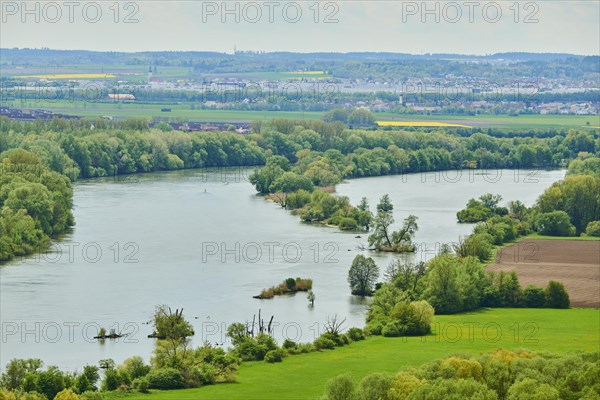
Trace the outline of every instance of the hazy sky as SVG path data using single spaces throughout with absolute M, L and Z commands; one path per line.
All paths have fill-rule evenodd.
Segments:
M 600 55 L 600 0 L 478 1 L 367 1 L 363 0 L 321 1 L 171 1 L 150 0 L 142 1 L 27 1 L 1 1 L 0 47 L 22 47 L 127 51 L 158 50 L 188 50 L 232 52 L 235 45 L 240 50 L 319 52 L 379 51 L 414 53 L 451 53 L 482 54 L 508 51 L 559 52 L 593 55 Z

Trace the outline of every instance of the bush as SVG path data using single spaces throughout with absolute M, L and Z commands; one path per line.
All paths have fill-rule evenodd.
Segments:
M 390 321 L 382 328 L 381 333 L 384 337 L 395 337 L 404 336 L 405 334 L 405 326 L 399 321 Z
M 359 398 L 366 399 L 386 400 L 391 399 L 388 393 L 394 384 L 394 380 L 393 376 L 386 373 L 372 373 L 363 378 L 359 386 Z
M 340 375 L 332 379 L 327 383 L 323 400 L 350 400 L 355 399 L 356 395 L 355 389 L 354 382 L 350 373 L 345 373 L 347 374 Z
M 600 221 L 592 221 L 588 223 L 586 230 L 586 235 L 589 236 L 596 237 L 600 237 Z
M 173 368 L 163 368 L 159 369 L 154 369 L 149 372 L 147 376 L 149 387 L 153 389 L 167 390 L 180 389 L 185 386 L 183 377 L 179 371 Z
M 136 378 L 132 381 L 132 388 L 142 393 L 148 393 L 149 389 L 149 382 L 146 376 L 142 377 Z
M 285 280 L 285 284 L 288 290 L 291 291 L 295 291 L 296 289 L 296 280 L 293 278 L 288 278 Z
M 523 307 L 534 308 L 540 308 L 544 307 L 546 301 L 545 296 L 544 289 L 542 288 L 531 285 L 528 285 L 523 291 L 522 299 Z
M 464 257 L 472 256 L 476 257 L 483 262 L 487 260 L 491 257 L 493 248 L 492 243 L 494 240 L 490 234 L 486 233 L 479 234 L 473 234 L 467 237 L 463 244 L 459 245 L 462 247 L 458 254 Z
M 195 386 L 215 384 L 217 376 L 217 372 L 214 366 L 210 364 L 205 363 L 200 366 L 195 367 L 192 372 L 193 376 L 192 381 L 190 386 Z
M 352 218 L 345 217 L 340 219 L 338 225 L 341 230 L 352 231 L 354 231 L 358 229 L 358 225 L 356 220 Z
M 83 392 L 80 396 L 83 400 L 103 400 L 103 397 L 99 392 L 95 391 L 85 391 L 87 392 Z
M 265 356 L 264 360 L 269 363 L 282 362 L 283 359 L 285 355 L 284 351 L 280 349 L 276 349 L 278 350 L 272 350 L 268 352 Z
M 333 349 L 336 347 L 336 343 L 332 340 L 328 338 L 322 336 L 317 339 L 314 342 L 315 349 L 318 351 L 325 349 Z
M 243 361 L 258 361 L 263 360 L 265 355 L 269 350 L 266 346 L 258 344 L 254 339 L 248 338 L 237 346 L 235 350 L 236 352 Z
M 289 339 L 285 339 L 285 340 L 282 345 L 282 348 L 287 349 L 296 349 L 298 346 L 298 344 L 293 341 Z
M 563 284 L 559 282 L 554 281 L 550 281 L 547 286 L 545 290 L 545 297 L 546 307 L 553 308 L 561 308 L 559 309 L 569 308 L 570 302 L 569 296 Z
M 353 327 L 354 328 L 350 328 L 346 334 L 352 341 L 357 341 L 364 340 L 365 338 L 364 332 L 363 330 L 359 328 Z
M 571 224 L 569 216 L 565 211 L 552 211 L 552 212 L 540 214 L 537 219 L 536 222 L 537 231 L 544 235 L 555 236 L 574 236 L 576 232 L 575 226 Z
M 349 344 L 349 340 L 348 339 L 345 335 L 341 335 L 336 333 L 329 332 L 325 332 L 319 337 L 330 340 L 334 342 L 336 346 L 341 347 L 345 345 L 345 344 Z

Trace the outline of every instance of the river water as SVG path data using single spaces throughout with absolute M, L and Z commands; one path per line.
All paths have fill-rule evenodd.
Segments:
M 194 170 L 89 180 L 76 183 L 74 193 L 76 227 L 47 253 L 13 261 L 0 267 L 0 316 L 1 322 L 0 369 L 12 358 L 36 357 L 70 371 L 109 357 L 118 362 L 133 355 L 140 355 L 149 361 L 154 342 L 146 336 L 152 332 L 149 322 L 156 304 L 167 304 L 175 308 L 184 308 L 184 315 L 195 327 L 194 345 L 206 341 L 227 346 L 224 334 L 228 323 L 251 321 L 260 308 L 266 323 L 274 315 L 274 336 L 281 342 L 283 337 L 303 341 L 312 341 L 329 317 L 346 318 L 345 327 L 363 326 L 367 300 L 351 296 L 346 278 L 352 260 L 366 243 L 367 235 L 341 232 L 333 228 L 303 224 L 298 217 L 257 195 L 247 179 L 249 169 Z M 530 206 L 550 184 L 564 177 L 565 171 L 526 171 L 492 170 L 402 175 L 357 179 L 338 185 L 337 191 L 357 204 L 364 195 L 369 199 L 372 209 L 381 195 L 388 193 L 395 206 L 396 226 L 409 214 L 417 215 L 420 228 L 415 238 L 420 250 L 412 257 L 414 262 L 434 256 L 439 243 L 454 242 L 472 230 L 472 225 L 456 223 L 455 213 L 471 198 L 489 192 L 503 195 L 503 204 L 517 198 Z M 267 300 L 252 299 L 262 289 L 279 283 L 290 276 L 314 279 L 315 305 L 310 307 L 304 293 Z M 100 343 L 92 338 L 101 326 L 129 336 Z M 383 272 L 394 256 L 372 254 Z

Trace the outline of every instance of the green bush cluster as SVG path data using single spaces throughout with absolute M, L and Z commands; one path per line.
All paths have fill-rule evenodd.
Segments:
M 375 293 L 367 314 L 365 330 L 371 334 L 389 336 L 423 335 L 428 333 L 427 324 L 415 324 L 413 316 L 426 317 L 430 325 L 434 310 L 436 314 L 453 314 L 485 307 L 527 307 L 568 308 L 570 304 L 568 294 L 562 283 L 550 281 L 545 289 L 530 285 L 525 288 L 521 287 L 516 272 L 486 272 L 482 263 L 476 257 L 465 257 L 443 252 L 426 263 L 415 265 L 398 261 L 390 267 L 386 273 L 388 282 L 382 283 Z M 417 309 L 411 310 L 411 305 Z

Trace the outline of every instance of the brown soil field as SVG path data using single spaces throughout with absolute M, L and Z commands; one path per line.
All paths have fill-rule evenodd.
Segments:
M 600 307 L 600 241 L 552 240 L 535 240 L 527 239 L 506 247 L 498 251 L 496 262 L 486 267 L 487 271 L 516 271 L 520 282 L 523 287 L 529 284 L 545 287 L 550 280 L 559 281 L 564 284 L 569 294 L 572 307 Z

